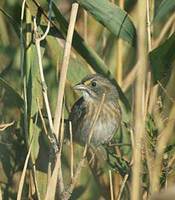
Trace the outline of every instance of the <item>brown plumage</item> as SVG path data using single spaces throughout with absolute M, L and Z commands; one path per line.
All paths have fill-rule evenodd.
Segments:
M 89 135 L 90 131 L 91 131 L 95 113 L 96 113 L 103 96 L 105 93 L 104 99 L 99 116 L 93 128 L 93 132 L 91 140 L 91 144 L 96 146 L 105 143 L 109 142 L 118 128 L 120 124 L 121 120 L 121 112 L 120 107 L 118 103 L 118 93 L 116 88 L 109 80 L 98 74 L 94 74 L 86 77 L 79 83 L 73 88 L 82 92 L 83 96 L 79 99 L 75 103 L 72 108 L 69 118 L 72 124 L 73 137 L 75 141 L 83 145 L 87 142 Z

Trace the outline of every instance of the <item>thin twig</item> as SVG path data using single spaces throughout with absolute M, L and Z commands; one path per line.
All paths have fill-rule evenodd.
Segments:
M 37 180 L 37 174 L 36 170 L 36 166 L 35 163 L 32 167 L 33 170 L 32 171 L 34 184 L 35 186 L 36 195 L 38 200 L 41 200 L 40 194 L 38 186 L 39 186 Z
M 50 0 L 49 5 L 49 9 L 48 18 L 48 22 L 47 27 L 44 34 L 43 34 L 41 38 L 40 36 L 40 41 L 44 40 L 48 34 L 50 29 L 51 20 L 52 8 L 52 4 L 53 0 Z
M 74 153 L 73 148 L 73 144 L 72 129 L 72 124 L 70 120 L 69 125 L 70 139 L 70 153 L 71 157 L 70 155 L 71 159 L 71 169 L 70 167 L 71 171 L 70 169 L 71 173 L 71 180 L 73 177 L 73 173 L 74 175 L 73 171 L 74 161 L 74 156 L 73 151 Z
M 47 86 L 45 80 L 43 69 L 41 53 L 40 45 L 41 39 L 42 38 L 38 37 L 37 30 L 36 18 L 34 18 L 34 26 L 35 38 L 35 42 L 37 51 L 39 66 L 40 76 L 41 78 L 42 90 L 45 104 L 48 117 L 49 124 L 51 132 L 54 133 L 55 131 L 54 132 L 54 127 L 53 125 L 51 112 L 48 98 L 47 90 Z M 49 22 L 48 23 L 49 25 Z
M 19 185 L 19 187 L 17 195 L 17 200 L 21 200 L 22 192 L 25 178 L 27 167 L 30 156 L 31 151 L 33 142 L 33 137 L 32 137 L 28 152 L 26 157 L 24 166 L 20 180 Z
M 20 26 L 20 63 L 21 75 L 22 79 L 24 75 L 24 68 L 23 70 L 24 64 L 24 47 L 23 32 L 23 25 L 24 13 L 26 0 L 23 0 L 22 5 L 21 11 Z
M 83 31 L 84 35 L 84 39 L 87 44 L 87 31 L 88 19 L 88 15 L 86 10 L 83 11 L 84 17 L 84 23 L 83 21 L 84 25 L 83 23 L 84 27 L 84 33 Z
M 3 131 L 7 128 L 13 125 L 15 121 L 13 121 L 9 123 L 1 123 L 0 126 L 0 131 Z
M 112 174 L 111 170 L 109 170 L 109 174 L 110 186 L 110 192 L 111 200 L 114 200 L 114 196 L 113 185 L 112 178 Z
M 148 51 L 150 52 L 152 48 L 152 43 L 151 32 L 151 28 L 150 13 L 150 0 L 147 0 L 146 3 L 147 13 L 146 17 L 147 15 L 147 29 L 148 43 Z
M 122 184 L 120 188 L 119 194 L 117 200 L 120 200 L 123 192 L 123 190 L 125 186 L 127 180 L 129 176 L 130 175 L 126 174 L 123 180 Z
M 2 195 L 1 186 L 0 189 L 0 200 L 2 200 Z
M 135 145 L 134 137 L 134 133 L 132 128 L 131 127 L 129 131 L 130 133 L 131 141 L 132 149 L 134 149 Z M 131 163 L 130 161 L 130 166 L 134 165 L 133 164 L 134 159 L 134 155 L 132 153 Z

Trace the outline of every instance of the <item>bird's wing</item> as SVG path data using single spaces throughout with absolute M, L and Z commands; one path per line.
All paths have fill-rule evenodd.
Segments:
M 85 102 L 82 96 L 81 98 L 76 101 L 71 110 L 71 112 L 69 116 L 69 120 L 73 122 L 71 123 L 77 122 L 81 119 L 82 119 L 86 112 L 86 107 Z

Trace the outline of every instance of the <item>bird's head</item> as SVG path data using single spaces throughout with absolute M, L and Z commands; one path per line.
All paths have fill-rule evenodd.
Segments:
M 118 92 L 115 86 L 106 78 L 98 74 L 94 74 L 86 76 L 80 83 L 79 83 L 74 86 L 74 90 L 78 90 L 83 92 L 83 96 L 85 100 L 90 101 L 96 100 L 98 101 L 102 99 L 103 95 L 105 95 L 105 99 L 109 101 L 110 100 L 112 101 L 118 99 Z

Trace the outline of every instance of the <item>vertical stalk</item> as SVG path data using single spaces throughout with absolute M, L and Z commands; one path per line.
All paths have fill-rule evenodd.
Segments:
M 68 28 L 68 32 L 67 34 L 65 47 L 64 52 L 63 62 L 61 68 L 60 77 L 58 94 L 57 101 L 56 110 L 54 120 L 54 126 L 57 139 L 58 139 L 59 130 L 60 126 L 60 122 L 62 110 L 62 106 L 64 94 L 64 92 L 66 80 L 67 71 L 69 62 L 71 47 L 73 36 L 74 28 L 76 20 L 78 9 L 78 5 L 77 3 L 73 3 L 72 5 L 72 9 L 70 19 L 70 23 Z
M 61 68 L 60 78 L 59 83 L 59 88 L 58 92 L 56 109 L 55 113 L 54 122 L 54 128 L 57 139 L 59 138 L 59 132 L 62 136 L 60 129 L 61 120 L 63 103 L 64 92 L 68 67 L 71 49 L 72 42 L 75 24 L 78 10 L 78 4 L 73 2 L 71 12 L 69 25 L 67 34 L 64 52 L 63 62 Z M 49 200 L 51 200 L 55 198 L 56 189 L 57 185 L 57 176 L 58 178 L 59 194 L 60 196 L 64 189 L 61 166 L 61 151 L 62 141 L 60 141 L 60 150 L 57 156 L 54 169 L 52 175 L 48 184 L 45 200 L 51 199 Z
M 148 0 L 146 1 L 147 5 L 146 4 L 147 12 L 147 16 L 146 14 L 147 18 L 147 28 L 148 42 L 148 51 L 150 52 L 152 48 L 152 44 L 151 33 L 151 24 L 150 9 L 150 0 Z
M 87 44 L 87 27 L 88 19 L 88 15 L 86 10 L 84 10 L 84 23 L 83 21 L 84 29 L 84 39 Z
M 117 45 L 117 54 L 116 58 L 117 56 L 116 71 L 116 78 L 118 82 L 118 83 L 121 87 L 122 84 L 123 72 L 122 60 L 123 52 L 123 43 L 121 38 L 118 38 Z M 119 5 L 121 9 L 124 9 L 124 0 L 119 0 Z
M 132 184 L 131 199 L 134 200 L 138 200 L 142 198 L 140 198 L 141 184 L 141 180 L 142 178 L 141 173 L 142 167 L 141 158 L 142 142 L 144 137 L 145 131 L 145 85 L 146 73 L 147 61 L 146 32 L 147 34 L 146 25 L 146 0 L 141 0 L 143 1 L 138 1 L 138 17 L 139 21 L 138 25 L 139 25 L 137 34 L 138 36 L 138 65 L 139 65 L 136 79 L 135 90 L 135 102 L 134 115 L 135 141 L 135 147 L 133 150 L 133 155 L 134 161 L 132 171 Z
M 123 58 L 123 42 L 121 38 L 118 38 L 116 45 L 116 51 L 117 49 L 116 55 L 117 53 L 116 58 L 117 58 L 116 63 L 116 79 L 118 83 L 121 87 L 122 84 L 123 74 L 122 56 Z M 117 197 L 119 193 L 121 180 L 122 179 L 118 174 L 114 174 L 114 196 Z M 124 9 L 124 1 L 126 0 L 119 0 L 119 2 L 118 2 L 121 9 Z M 114 2 L 115 4 L 115 1 Z
M 152 77 L 151 73 L 150 68 L 149 68 L 147 76 L 146 92 L 145 103 L 145 117 L 147 117 L 147 113 L 149 113 L 150 107 L 149 105 L 153 98 L 152 94 L 154 93 L 157 100 L 157 87 L 153 86 L 152 88 Z M 147 43 L 148 47 L 148 51 L 149 53 L 152 49 L 152 32 L 153 26 L 152 28 L 151 24 L 153 13 L 153 5 L 154 1 L 152 0 L 147 0 L 147 33 L 148 41 Z M 147 139 L 147 137 L 144 141 L 144 150 L 146 154 L 146 160 L 148 168 L 148 173 L 150 182 L 149 187 L 149 191 L 152 186 L 152 173 L 153 161 L 154 159 L 151 153 L 150 154 L 149 143 Z M 149 192 L 148 193 L 149 195 Z
M 27 83 L 26 74 L 26 70 L 24 68 L 24 64 L 25 48 L 24 40 L 23 27 L 23 23 L 25 10 L 25 6 L 26 0 L 23 0 L 22 5 L 21 11 L 20 26 L 20 62 L 21 76 L 23 87 L 22 93 L 24 100 L 24 119 L 23 117 L 24 123 L 24 128 L 25 138 L 28 143 L 29 143 L 28 138 L 28 125 L 27 108 L 28 110 L 27 105 L 27 86 L 26 88 Z
M 110 186 L 110 190 L 111 200 L 114 200 L 114 192 L 113 187 L 112 174 L 111 170 L 109 170 L 109 174 Z
M 1 186 L 0 189 L 0 200 L 2 200 L 2 195 Z
M 74 154 L 73 143 L 73 139 L 72 128 L 72 124 L 73 123 L 69 122 L 69 126 L 70 138 L 70 157 L 71 157 L 70 161 L 71 165 L 70 169 L 71 175 L 71 180 L 73 178 L 74 174 L 74 168 L 73 170 L 74 164 L 74 156 L 73 152 Z

